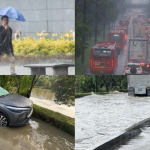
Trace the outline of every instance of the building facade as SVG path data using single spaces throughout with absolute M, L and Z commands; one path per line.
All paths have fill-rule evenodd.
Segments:
M 18 21 L 14 19 L 10 19 L 9 26 L 13 29 L 13 34 L 16 29 L 21 31 L 21 35 L 22 37 L 31 36 L 35 36 L 37 31 L 38 32 L 42 32 L 44 31 L 48 33 L 69 32 L 70 30 L 74 30 L 75 26 L 75 0 L 0 0 L 0 9 L 3 8 L 12 6 L 22 13 L 26 20 L 25 22 Z

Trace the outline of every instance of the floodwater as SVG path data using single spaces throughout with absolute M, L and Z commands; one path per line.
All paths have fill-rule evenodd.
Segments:
M 136 97 L 129 97 L 127 93 L 122 93 L 116 92 L 116 94 L 98 95 L 94 94 L 89 96 L 82 97 L 75 100 L 75 104 L 76 108 L 75 113 L 76 122 L 75 127 L 76 128 L 75 133 L 75 149 L 85 149 L 90 148 L 97 144 L 106 140 L 135 124 L 145 119 L 149 118 L 150 114 L 150 97 Z
M 147 128 L 141 129 L 142 131 L 138 136 L 128 142 L 124 145 L 119 146 L 119 148 L 114 149 L 117 150 L 150 150 L 150 127 L 145 127 Z
M 74 148 L 74 137 L 54 127 L 40 120 L 35 118 L 31 118 L 26 126 L 20 127 L 0 127 L 0 150 L 73 150 Z

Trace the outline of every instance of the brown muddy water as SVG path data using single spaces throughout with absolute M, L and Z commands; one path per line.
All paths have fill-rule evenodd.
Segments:
M 32 117 L 27 125 L 22 127 L 0 127 L 0 150 L 73 150 L 75 145 L 74 138 L 74 137 L 60 130 L 55 127 L 48 124 L 36 118 L 34 118 Z

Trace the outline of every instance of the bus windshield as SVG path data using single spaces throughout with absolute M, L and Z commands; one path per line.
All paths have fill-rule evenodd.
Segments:
M 96 57 L 105 57 L 110 59 L 112 56 L 112 51 L 111 50 L 99 49 L 95 49 L 97 50 L 93 50 L 93 55 L 94 59 Z
M 121 29 L 117 28 L 116 30 L 120 30 L 124 32 L 125 32 L 125 29 Z
M 120 22 L 121 26 L 125 26 L 128 25 L 128 21 L 122 21 Z
M 121 41 L 121 38 L 122 34 L 119 34 L 109 33 L 109 40 L 112 41 Z
M 123 16 L 123 18 L 128 19 L 131 17 L 129 16 Z

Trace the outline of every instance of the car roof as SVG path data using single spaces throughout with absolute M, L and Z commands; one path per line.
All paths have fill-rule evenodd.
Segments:
M 140 63 L 129 63 L 126 65 L 140 65 Z
M 121 30 L 111 30 L 113 31 L 109 31 L 109 33 L 120 34 L 124 32 Z
M 107 41 L 109 42 L 99 42 L 94 46 L 93 47 L 94 49 L 98 48 L 109 49 L 114 49 L 116 45 L 116 42 L 111 42 Z

